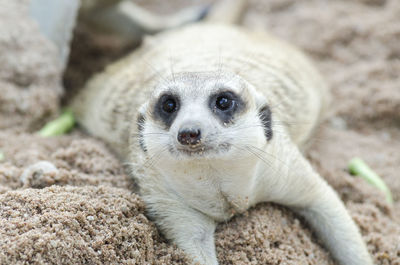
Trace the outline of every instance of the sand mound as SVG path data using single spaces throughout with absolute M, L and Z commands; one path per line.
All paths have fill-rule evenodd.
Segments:
M 56 48 L 43 37 L 41 36 L 37 25 L 27 18 L 23 19 L 27 14 L 26 1 L 20 0 L 12 1 L 0 0 L 0 59 L 1 63 L 0 76 L 0 85 L 1 89 L 0 98 L 0 130 L 6 130 L 11 128 L 15 131 L 38 129 L 37 127 L 44 118 L 47 118 L 56 112 L 58 108 L 58 99 L 61 93 L 60 78 L 60 68 L 57 64 L 56 55 Z
M 69 135 L 50 139 L 42 139 L 31 133 L 59 111 L 61 75 L 55 62 L 55 48 L 38 33 L 37 25 L 26 16 L 26 0 L 13 1 L 0 0 L 0 127 L 0 149 L 5 158 L 0 163 L 0 264 L 14 263 L 115 264 L 187 264 L 189 260 L 182 251 L 166 242 L 146 215 L 144 205 L 135 191 L 135 184 L 125 173 L 122 165 L 103 143 L 77 131 Z M 321 127 L 307 155 L 316 169 L 337 190 L 359 227 L 377 264 L 400 264 L 400 140 L 400 82 L 399 78 L 400 62 L 400 3 L 396 0 L 355 0 L 351 1 L 291 0 L 258 1 L 253 0 L 243 21 L 246 26 L 267 29 L 301 47 L 311 55 L 328 80 L 333 92 L 332 117 Z M 218 226 L 216 236 L 218 258 L 221 264 L 334 264 L 328 252 L 324 249 L 303 220 L 285 208 L 274 204 L 261 204 L 246 213 Z M 84 25 L 79 25 L 72 50 L 71 61 L 65 77 L 67 100 L 91 73 L 99 70 L 112 59 L 122 56 L 130 46 L 113 37 L 92 32 Z M 348 160 L 359 155 L 384 178 L 391 188 L 396 201 L 394 207 L 389 207 L 381 193 L 360 179 L 351 176 L 345 171 Z M 139 1 L 158 11 L 165 0 Z M 176 0 L 177 6 L 184 2 Z

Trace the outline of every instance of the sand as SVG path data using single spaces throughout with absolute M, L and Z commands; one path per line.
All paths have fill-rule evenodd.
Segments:
M 5 157 L 0 163 L 0 264 L 20 263 L 53 264 L 188 264 L 189 260 L 184 253 L 165 240 L 146 216 L 145 207 L 137 193 L 134 181 L 124 173 L 124 167 L 104 143 L 77 130 L 66 136 L 43 139 L 33 133 L 46 122 L 58 114 L 63 102 L 67 102 L 91 74 L 101 70 L 107 63 L 122 56 L 135 47 L 114 37 L 96 32 L 80 24 L 76 31 L 70 63 L 64 78 L 57 66 L 54 46 L 40 35 L 37 25 L 26 16 L 26 0 L 0 0 L 0 127 L 0 151 Z M 328 120 L 320 126 L 313 143 L 306 154 L 317 171 L 333 186 L 345 203 L 351 215 L 358 225 L 376 264 L 400 265 L 400 9 L 400 2 L 396 0 L 351 0 L 334 1 L 312 0 L 252 0 L 242 24 L 248 27 L 268 30 L 301 47 L 312 57 L 332 88 L 333 102 Z M 335 264 L 303 219 L 282 206 L 264 203 L 217 227 L 216 243 L 220 264 Z M 354 156 L 360 156 L 382 177 L 392 190 L 395 202 L 392 207 L 387 204 L 382 193 L 361 179 L 351 176 L 346 169 L 347 162 Z M 172 1 L 174 6 L 165 7 L 165 0 L 137 1 L 158 12 L 170 12 L 189 1 Z M 46 170 L 39 170 L 34 166 L 47 160 Z M 65 88 L 63 97 L 60 83 L 63 77 Z

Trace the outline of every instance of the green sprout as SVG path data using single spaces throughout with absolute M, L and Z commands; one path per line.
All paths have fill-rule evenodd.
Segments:
M 65 110 L 58 118 L 46 124 L 37 134 L 43 137 L 49 137 L 61 135 L 65 134 L 73 128 L 75 124 L 75 119 L 73 114 L 71 110 Z
M 0 162 L 4 160 L 5 158 L 5 157 L 4 153 L 0 150 Z
M 386 199 L 389 204 L 393 204 L 393 200 L 391 192 L 380 176 L 373 171 L 361 158 L 352 158 L 348 165 L 349 172 L 354 175 L 358 176 L 362 178 L 371 184 L 379 189 L 384 192 Z

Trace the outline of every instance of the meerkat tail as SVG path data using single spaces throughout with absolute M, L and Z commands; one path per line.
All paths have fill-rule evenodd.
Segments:
M 206 16 L 205 19 L 208 22 L 217 23 L 234 24 L 238 23 L 242 16 L 248 4 L 248 0 L 222 0 L 215 4 Z

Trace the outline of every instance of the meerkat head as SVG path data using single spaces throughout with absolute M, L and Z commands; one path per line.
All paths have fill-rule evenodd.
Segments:
M 142 107 L 138 118 L 139 140 L 142 150 L 147 153 L 149 157 L 156 156 L 165 161 L 175 160 L 228 158 L 232 156 L 249 155 L 248 148 L 259 148 L 267 143 L 272 138 L 271 121 L 271 113 L 265 98 L 254 89 L 251 85 L 236 74 L 208 72 L 176 74 L 170 78 L 168 82 L 162 81 L 155 89 L 149 100 Z

